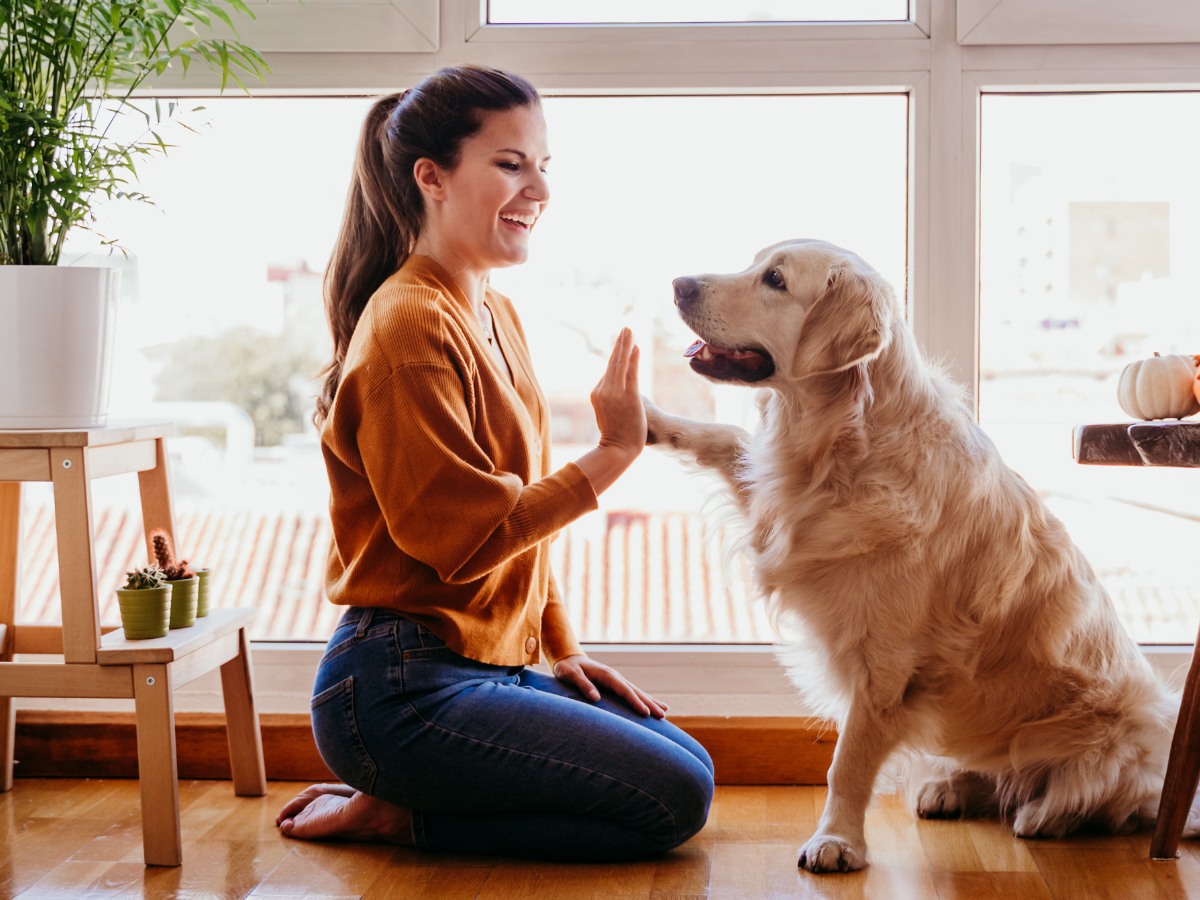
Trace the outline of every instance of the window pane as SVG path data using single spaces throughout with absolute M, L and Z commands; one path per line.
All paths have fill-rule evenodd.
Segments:
M 1196 472 L 1188 470 L 1079 466 L 1071 458 L 1071 429 L 1078 424 L 1129 421 L 1117 403 L 1117 379 L 1126 363 L 1157 353 L 1194 353 L 1200 350 L 1200 322 L 1195 313 L 1200 284 L 1200 260 L 1193 250 L 1200 237 L 1200 182 L 1196 177 L 1194 148 L 1200 138 L 1200 95 L 1191 92 L 1076 95 L 986 96 L 982 110 L 981 373 L 980 417 L 1011 465 L 1041 492 L 1095 568 L 1136 639 L 1148 642 L 1190 642 L 1194 637 L 1200 593 L 1191 563 L 1200 529 L 1196 513 Z
M 358 128 L 369 100 L 297 99 L 210 99 L 199 117 L 212 126 L 172 130 L 170 158 L 142 162 L 139 182 L 157 205 L 114 204 L 102 215 L 99 231 L 121 241 L 131 255 L 98 258 L 124 269 L 112 416 L 177 420 L 182 434 L 169 442 L 181 554 L 215 571 L 217 605 L 258 605 L 257 639 L 327 639 L 340 612 L 323 598 L 328 491 L 311 415 L 315 371 L 329 353 L 320 295 L 321 274 L 338 228 Z M 643 350 L 642 389 L 668 410 L 753 425 L 753 391 L 714 387 L 690 372 L 681 353 L 693 339 L 674 314 L 670 280 L 680 274 L 743 269 L 760 247 L 789 237 L 818 236 L 853 247 L 898 285 L 904 285 L 906 100 L 902 95 L 813 97 L 547 98 L 553 201 L 535 232 L 530 262 L 493 276 L 519 309 L 555 424 L 555 460 L 561 464 L 582 454 L 596 434 L 588 397 L 620 327 L 631 324 Z M 760 604 L 752 600 L 744 575 L 726 559 L 733 533 L 716 484 L 661 453 L 648 450 L 594 512 L 568 528 L 553 545 L 555 570 L 581 639 L 589 641 L 763 641 L 771 636 Z M 113 592 L 123 571 L 140 559 L 136 478 L 96 481 L 98 576 L 105 621 L 117 621 Z M 28 492 L 22 606 L 26 616 L 52 622 L 57 615 L 48 492 Z
M 252 637 L 328 639 L 339 612 L 323 598 L 324 564 L 329 541 L 327 484 L 310 416 L 316 389 L 313 377 L 330 353 L 320 294 L 321 276 L 340 222 L 357 133 L 370 102 L 365 99 L 218 99 L 184 101 L 183 122 L 160 130 L 170 155 L 145 159 L 138 164 L 138 185 L 155 204 L 111 203 L 102 212 L 96 227 L 102 236 L 118 240 L 129 256 L 99 252 L 80 261 L 123 269 L 110 419 L 153 418 L 177 422 L 179 435 L 168 441 L 179 555 L 213 570 L 214 605 L 259 607 Z M 98 582 L 103 622 L 119 622 L 114 590 L 128 565 L 143 563 L 136 477 L 121 476 L 94 481 Z M 49 622 L 58 616 L 49 495 L 28 491 L 22 608 Z M 75 235 L 64 261 L 95 247 L 95 236 Z M 117 127 L 139 128 L 133 116 Z
M 581 454 L 596 434 L 587 398 L 621 326 L 631 326 L 642 350 L 641 389 L 667 411 L 755 427 L 755 390 L 714 385 L 690 372 L 682 353 L 694 338 L 676 315 L 670 281 L 679 275 L 743 270 L 760 248 L 790 237 L 822 237 L 859 251 L 897 285 L 904 285 L 907 100 L 901 95 L 873 96 L 550 98 L 545 103 L 550 135 L 552 201 L 535 234 L 529 263 L 495 273 L 493 280 L 519 307 L 558 432 L 555 458 L 563 463 Z M 558 578 L 586 639 L 616 641 L 756 641 L 772 636 L 759 603 L 753 601 L 742 571 L 723 562 L 735 533 L 717 480 L 685 470 L 677 459 L 650 448 L 600 501 L 602 507 L 555 542 Z
M 733 2 L 726 0 L 489 0 L 489 22 L 496 24 L 609 24 L 773 22 L 850 22 L 905 21 L 908 17 L 908 0 L 760 0 Z

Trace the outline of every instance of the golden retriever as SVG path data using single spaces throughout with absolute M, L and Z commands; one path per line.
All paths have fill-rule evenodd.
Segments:
M 823 241 L 794 240 L 766 248 L 743 273 L 676 278 L 675 301 L 683 321 L 701 338 L 688 350 L 692 370 L 712 380 L 767 388 L 762 424 L 755 432 L 671 416 L 647 401 L 649 439 L 724 474 L 748 523 L 748 550 L 760 587 L 788 645 L 779 652 L 794 681 L 817 710 L 838 720 L 839 737 L 828 777 L 829 796 L 816 832 L 799 850 L 799 866 L 813 872 L 852 871 L 868 864 L 863 822 L 878 774 L 890 755 L 908 751 L 910 800 L 921 817 L 1006 815 L 1020 837 L 1058 837 L 1085 826 L 1121 831 L 1153 819 L 1178 706 L 1123 627 L 1092 569 L 1032 488 L 1005 465 L 952 382 L 924 361 L 888 283 L 857 255 Z M 1187 833 L 1196 833 L 1194 808 Z

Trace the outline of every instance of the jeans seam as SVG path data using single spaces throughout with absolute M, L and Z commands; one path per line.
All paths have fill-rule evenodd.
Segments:
M 447 735 L 451 735 L 477 745 L 494 748 L 506 752 L 570 767 L 578 771 L 585 772 L 604 778 L 610 782 L 630 788 L 640 795 L 649 799 L 661 809 L 669 817 L 673 834 L 677 840 L 680 836 L 679 824 L 671 808 L 660 799 L 639 786 L 623 780 L 613 775 L 573 762 L 556 758 L 521 748 L 516 748 L 484 740 L 452 729 L 431 720 L 424 716 L 409 702 L 409 709 L 419 720 L 431 728 Z
M 339 702 L 343 703 L 342 718 L 346 732 L 352 739 L 353 746 L 370 771 L 359 773 L 369 775 L 364 793 L 370 793 L 378 777 L 378 764 L 364 742 L 358 720 L 354 692 L 354 675 L 349 677 L 314 696 L 310 702 L 310 717 L 315 716 L 318 710 L 332 702 Z

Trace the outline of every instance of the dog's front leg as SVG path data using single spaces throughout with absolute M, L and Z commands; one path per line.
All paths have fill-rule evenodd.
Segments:
M 798 866 L 814 873 L 852 871 L 867 866 L 867 850 L 864 827 L 866 811 L 872 796 L 877 775 L 882 765 L 897 743 L 898 727 L 893 714 L 881 714 L 861 697 L 851 701 L 850 709 L 838 738 L 828 777 L 828 798 L 816 832 L 799 850 Z
M 740 500 L 744 500 L 742 493 L 744 489 L 737 477 L 737 465 L 749 440 L 749 433 L 736 426 L 695 421 L 666 413 L 647 399 L 643 398 L 648 427 L 647 444 L 660 446 L 683 453 L 702 468 L 712 470 L 723 476 Z

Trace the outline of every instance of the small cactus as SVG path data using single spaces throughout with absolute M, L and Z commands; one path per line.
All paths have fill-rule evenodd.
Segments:
M 137 568 L 127 573 L 127 578 L 124 588 L 138 590 L 166 587 L 167 580 L 164 572 L 158 565 L 152 564 L 144 567 Z
M 187 560 L 175 560 L 174 549 L 170 537 L 162 529 L 152 532 L 151 537 L 155 558 L 166 579 L 171 581 L 189 578 L 195 574 L 188 564 Z

